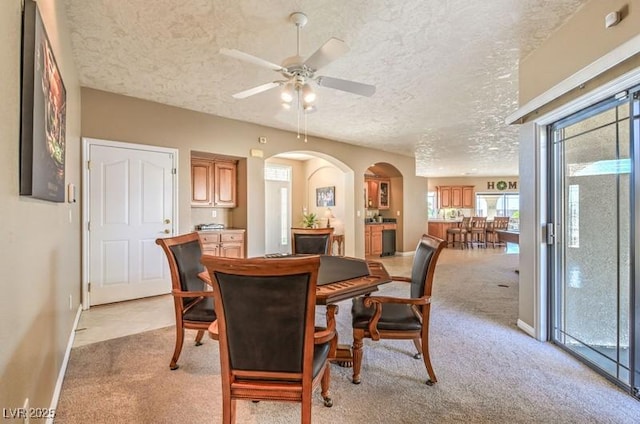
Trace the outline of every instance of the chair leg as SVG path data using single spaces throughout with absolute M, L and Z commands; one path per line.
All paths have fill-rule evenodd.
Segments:
M 437 381 L 437 379 L 433 368 L 430 359 L 428 341 L 428 333 L 422 337 L 422 356 L 427 372 L 429 376 L 429 380 L 426 381 L 426 384 L 430 386 L 434 385 Z
M 360 384 L 360 374 L 363 355 L 363 334 L 360 334 L 362 330 L 354 330 L 353 335 L 354 340 L 353 341 L 352 351 L 353 357 L 353 371 L 352 384 Z
M 323 399 L 325 407 L 332 407 L 333 405 L 332 399 L 331 399 L 329 390 L 331 378 L 330 367 L 330 363 L 328 360 L 321 380 L 321 395 Z
M 176 322 L 176 340 L 174 352 L 170 364 L 170 369 L 175 370 L 179 368 L 177 362 L 180 355 L 183 344 L 184 336 L 184 329 L 182 326 L 182 322 Z
M 413 341 L 416 348 L 417 352 L 413 357 L 415 358 L 413 359 L 419 359 L 422 357 L 423 351 L 420 339 L 418 338 L 414 338 Z
M 202 345 L 202 339 L 204 335 L 204 330 L 198 330 L 195 340 L 195 345 L 198 346 Z
M 312 398 L 311 400 L 312 394 L 308 393 L 304 389 L 302 395 L 301 408 L 301 424 L 311 424 L 311 406 Z
M 236 399 L 232 399 L 230 395 L 223 394 L 223 424 L 236 424 Z

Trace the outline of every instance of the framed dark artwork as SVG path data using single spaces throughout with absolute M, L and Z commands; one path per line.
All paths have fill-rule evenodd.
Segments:
M 316 206 L 335 206 L 335 186 L 328 187 L 322 187 L 316 189 Z
M 26 195 L 45 200 L 57 202 L 65 202 L 65 144 L 66 112 L 66 91 L 44 26 L 36 4 L 33 0 L 25 0 L 22 18 L 21 109 L 20 149 L 20 195 Z

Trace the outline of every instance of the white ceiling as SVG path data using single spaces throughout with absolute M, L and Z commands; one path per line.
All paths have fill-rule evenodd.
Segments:
M 476 176 L 518 175 L 517 127 L 506 127 L 504 118 L 517 109 L 518 61 L 538 46 L 587 0 L 323 0 L 65 0 L 75 59 L 84 86 L 296 132 L 297 113 L 281 109 L 278 88 L 241 100 L 231 98 L 234 93 L 279 79 L 277 72 L 219 54 L 220 47 L 237 49 L 277 64 L 296 53 L 296 27 L 287 20 L 292 12 L 303 11 L 310 20 L 301 32 L 301 55 L 306 58 L 332 36 L 345 41 L 351 50 L 317 73 L 378 86 L 373 97 L 363 97 L 325 87 L 317 87 L 317 111 L 307 116 L 308 134 L 416 157 L 417 175 L 432 176 Z

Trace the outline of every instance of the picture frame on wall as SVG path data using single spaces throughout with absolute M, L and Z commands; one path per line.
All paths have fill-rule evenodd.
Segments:
M 335 186 L 330 186 L 328 187 L 321 187 L 316 189 L 316 206 L 322 206 L 326 207 L 331 206 L 335 206 Z
M 36 3 L 31 0 L 25 0 L 22 18 L 21 81 L 20 172 L 19 194 L 39 199 L 56 202 L 64 202 L 65 198 L 66 91 L 50 42 Z

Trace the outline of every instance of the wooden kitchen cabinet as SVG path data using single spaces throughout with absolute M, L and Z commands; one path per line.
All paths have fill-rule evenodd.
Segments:
M 213 183 L 214 179 L 213 172 L 213 162 L 208 160 L 192 158 L 191 163 L 191 175 L 192 191 L 191 206 L 207 206 L 209 207 L 213 205 Z
M 439 208 L 452 208 L 473 209 L 475 208 L 474 201 L 474 186 L 437 186 Z
M 197 207 L 211 207 L 230 208 L 236 206 L 236 163 L 232 161 L 222 161 L 213 159 L 193 157 L 191 161 L 191 174 L 192 192 L 191 205 Z
M 451 187 L 445 186 L 441 187 L 438 187 L 439 204 L 439 208 L 448 208 L 452 207 L 451 191 Z
M 441 239 L 446 240 L 447 229 L 454 227 L 458 225 L 456 221 L 450 221 L 444 222 L 442 221 L 434 222 L 428 221 L 428 234 Z
M 371 231 L 370 248 L 370 255 L 375 256 L 380 256 L 382 252 L 382 225 L 369 225 Z
M 390 180 L 386 179 L 365 177 L 365 183 L 367 191 L 367 208 L 372 209 L 390 209 Z
M 397 226 L 396 223 L 389 223 L 377 224 L 365 224 L 365 256 L 381 256 L 383 252 L 383 230 L 396 230 Z
M 203 254 L 222 257 L 237 258 L 244 258 L 244 230 L 233 229 L 235 230 L 226 230 L 204 231 L 198 232 L 202 242 Z

